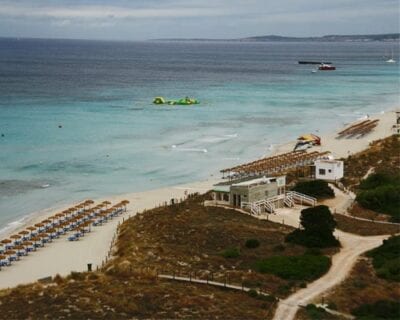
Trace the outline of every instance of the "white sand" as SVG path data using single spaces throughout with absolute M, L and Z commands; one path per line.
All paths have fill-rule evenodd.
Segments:
M 378 125 L 369 134 L 357 139 L 356 137 L 352 138 L 344 138 L 338 139 L 336 134 L 344 128 L 338 128 L 337 132 L 321 136 L 321 146 L 316 146 L 307 150 L 312 151 L 318 151 L 322 152 L 330 150 L 335 158 L 344 158 L 351 154 L 359 152 L 367 148 L 372 141 L 378 140 L 394 134 L 396 132 L 392 128 L 396 121 L 396 115 L 394 111 L 386 111 L 388 112 L 370 116 L 369 119 L 372 120 L 379 119 Z M 292 151 L 297 141 L 294 140 L 284 144 L 276 148 L 274 154 Z M 363 121 L 364 119 L 353 123 L 354 124 Z M 306 134 L 310 132 L 303 132 Z
M 218 180 L 208 180 L 184 185 L 143 192 L 128 194 L 106 199 L 114 203 L 123 199 L 128 199 L 131 203 L 128 207 L 127 213 L 100 227 L 94 227 L 93 231 L 77 242 L 68 242 L 66 235 L 42 248 L 8 267 L 4 267 L 0 272 L 0 289 L 35 281 L 41 278 L 58 274 L 66 275 L 73 271 L 83 271 L 87 269 L 87 263 L 92 263 L 94 268 L 100 265 L 107 255 L 118 223 L 124 218 L 143 210 L 152 208 L 172 198 L 183 198 L 186 190 L 190 192 L 207 192 Z M 391 128 L 395 122 L 395 112 L 386 112 L 386 113 L 371 117 L 371 119 L 380 118 L 379 124 L 372 133 L 360 139 L 335 139 L 336 134 L 321 137 L 323 146 L 312 149 L 323 151 L 330 151 L 337 157 L 346 157 L 349 153 L 354 153 L 365 149 L 371 141 L 383 138 L 394 133 Z M 43 211 L 39 214 L 34 214 L 19 230 L 66 208 L 56 208 Z M 287 152 L 293 149 L 295 142 L 289 142 L 275 149 L 275 153 Z M 13 233 L 19 231 L 14 229 Z M 105 199 L 97 199 L 101 201 Z

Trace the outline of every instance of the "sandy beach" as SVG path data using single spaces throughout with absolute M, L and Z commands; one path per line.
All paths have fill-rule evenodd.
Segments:
M 165 202 L 169 202 L 171 198 L 184 198 L 186 193 L 205 192 L 211 188 L 218 180 L 213 178 L 208 180 L 143 192 L 125 194 L 105 199 L 93 199 L 97 203 L 106 199 L 113 203 L 126 199 L 130 201 L 127 212 L 102 226 L 94 227 L 93 231 L 78 241 L 71 242 L 67 241 L 67 236 L 63 236 L 35 252 L 14 263 L 9 267 L 3 267 L 0 273 L 0 288 L 5 288 L 35 281 L 38 279 L 58 274 L 66 275 L 73 271 L 86 271 L 88 263 L 92 263 L 94 268 L 101 265 L 108 252 L 118 224 L 128 217 L 146 209 L 150 209 Z M 368 147 L 370 142 L 386 137 L 394 133 L 392 128 L 395 123 L 395 114 L 392 110 L 384 113 L 371 116 L 370 119 L 379 119 L 378 125 L 371 133 L 360 138 L 337 139 L 337 132 L 320 137 L 323 145 L 309 149 L 319 151 L 331 151 L 336 158 L 346 157 L 350 154 L 358 152 Z M 37 222 L 65 208 L 53 208 L 38 213 L 32 214 L 19 229 L 10 231 L 9 235 Z M 292 151 L 296 141 L 292 141 L 277 147 L 273 153 L 279 153 Z M 338 128 L 339 131 L 344 128 Z

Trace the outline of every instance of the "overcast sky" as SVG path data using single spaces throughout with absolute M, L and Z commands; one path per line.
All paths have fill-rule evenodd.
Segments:
M 329 34 L 353 34 L 392 33 L 399 32 L 399 0 L 393 0 L 130 0 L 52 0 L 4 0 L 0 0 L 0 36 L 11 37 L 73 38 L 96 39 L 139 40 L 161 38 L 234 38 L 272 34 L 290 36 L 317 36 Z

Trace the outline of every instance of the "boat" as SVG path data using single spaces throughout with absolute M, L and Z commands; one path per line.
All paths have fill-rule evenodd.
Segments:
M 303 60 L 299 61 L 298 60 L 298 64 L 309 64 L 313 65 L 328 64 L 332 64 L 331 62 L 327 62 L 315 61 L 301 61 Z
M 299 137 L 298 136 L 297 142 L 294 148 L 294 151 L 303 151 L 314 146 L 318 146 L 321 145 L 321 139 L 319 136 L 312 134 L 306 134 Z
M 331 64 L 327 64 L 323 63 L 319 65 L 318 70 L 323 71 L 331 71 L 336 70 L 336 67 Z
M 177 100 L 166 100 L 162 97 L 155 97 L 153 101 L 154 104 L 161 105 L 165 104 L 172 105 L 190 105 L 199 104 L 200 102 L 196 99 L 187 97 Z
M 386 59 L 386 63 L 396 63 L 396 60 L 393 59 L 393 51 L 392 49 L 391 59 L 390 57 L 387 61 Z

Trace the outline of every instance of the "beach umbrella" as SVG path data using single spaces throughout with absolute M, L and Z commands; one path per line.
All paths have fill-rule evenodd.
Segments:
M 30 226 L 26 228 L 28 229 L 27 230 L 33 231 L 37 229 L 36 227 Z
M 6 239 L 5 239 L 0 242 L 3 244 L 13 243 L 12 242 L 12 240 Z
M 39 228 L 45 226 L 41 223 L 38 223 L 34 225 L 34 226 Z
M 107 209 L 108 204 L 109 205 L 111 205 L 111 202 L 109 201 L 103 201 L 102 204 L 104 204 Z
M 11 239 L 15 239 L 16 240 L 21 238 L 21 235 L 14 235 L 10 236 Z
M 33 244 L 33 243 L 29 241 L 24 241 L 24 243 L 23 241 L 21 245 L 26 246 L 34 245 Z
M 25 230 L 21 231 L 20 230 L 19 234 L 24 235 L 30 234 L 29 233 L 29 232 Z

